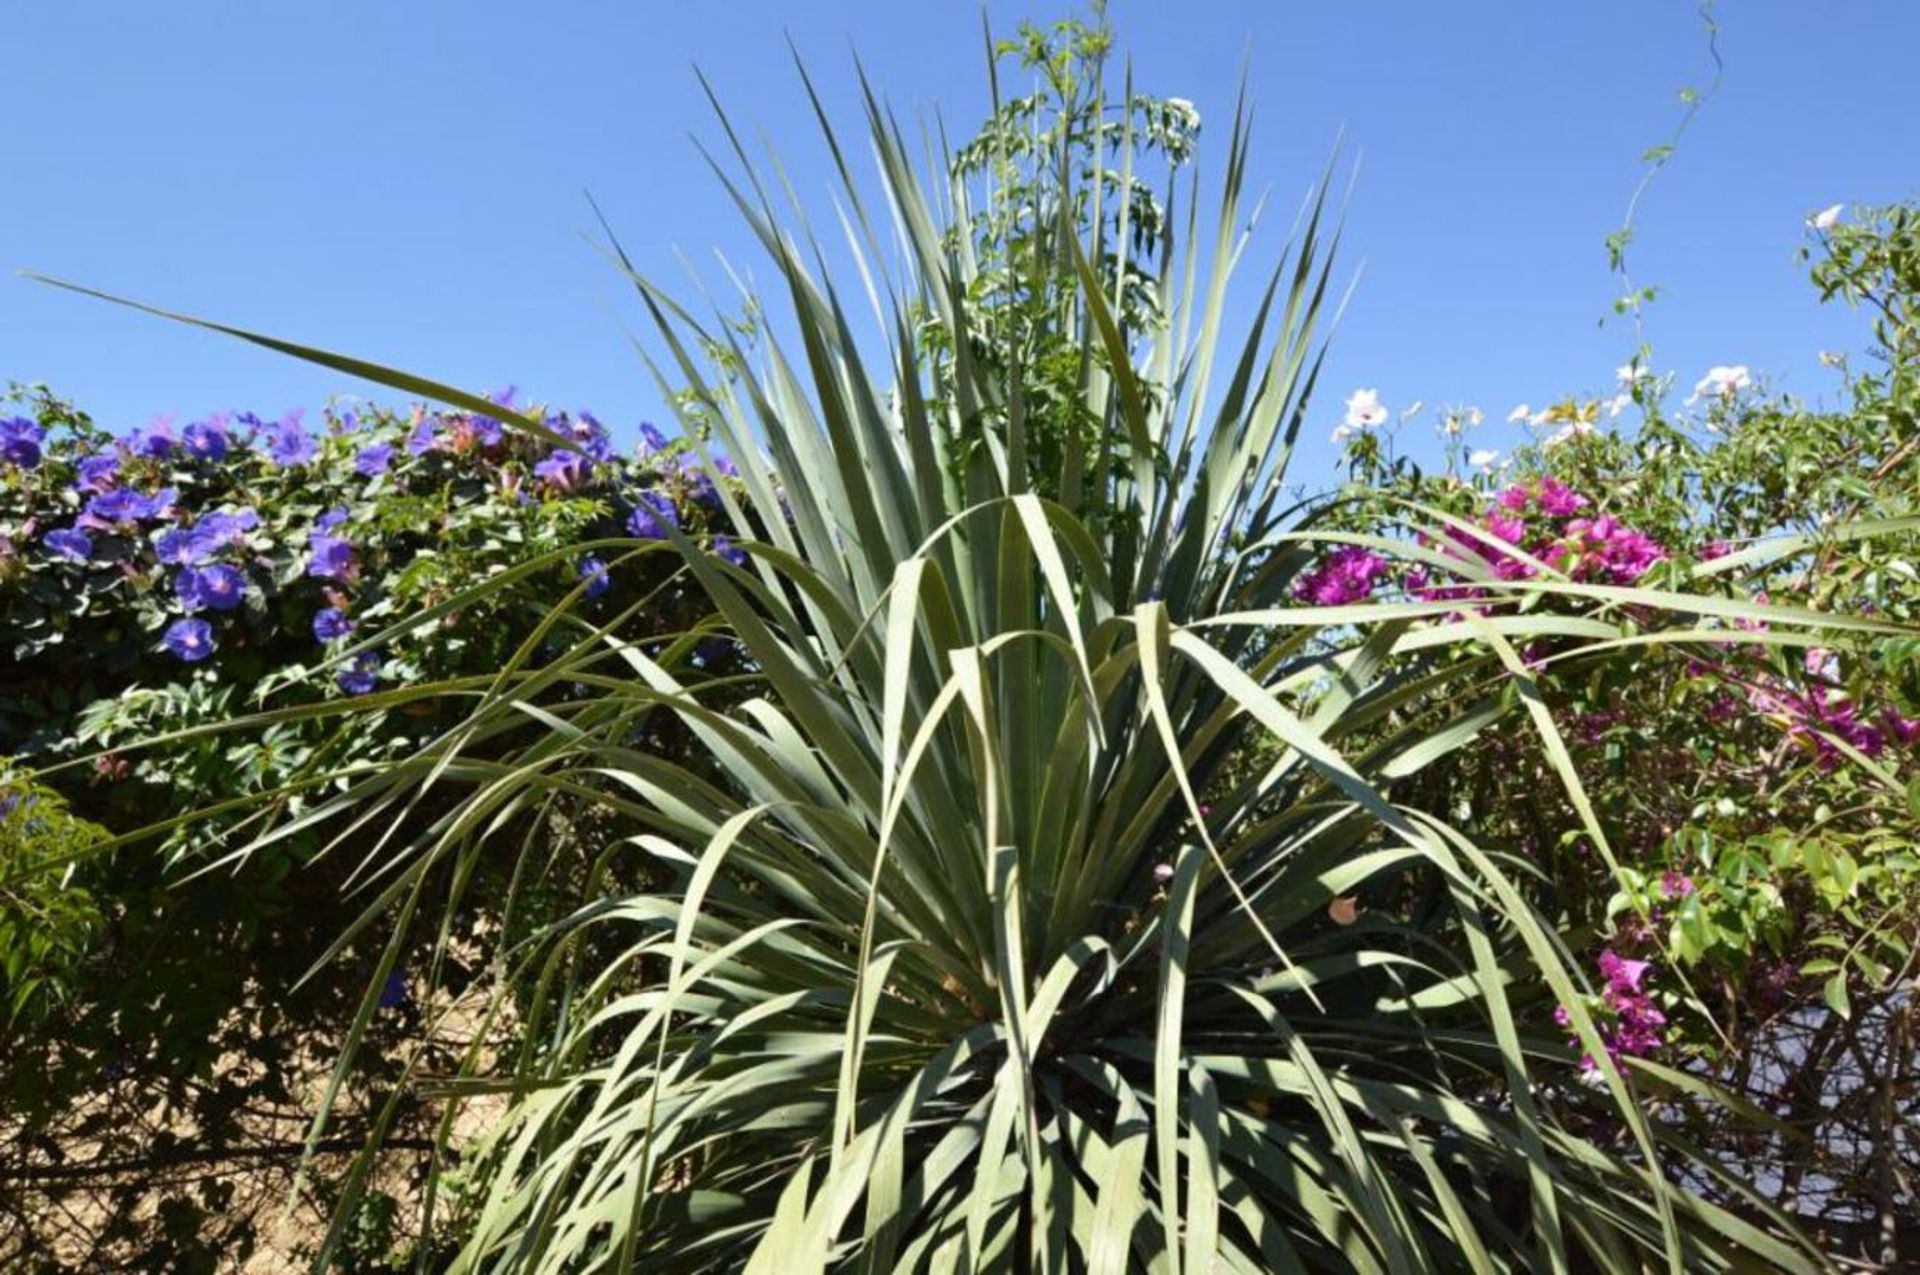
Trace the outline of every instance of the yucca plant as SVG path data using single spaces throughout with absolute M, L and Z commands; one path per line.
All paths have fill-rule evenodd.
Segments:
M 605 545 L 608 555 L 672 554 L 712 603 L 707 623 L 642 649 L 577 614 L 578 589 L 497 678 L 369 698 L 379 708 L 422 694 L 467 696 L 464 724 L 408 762 L 348 781 L 302 819 L 343 821 L 376 893 L 364 933 L 422 932 L 483 853 L 540 874 L 558 818 L 592 805 L 625 822 L 602 856 L 604 892 L 505 954 L 521 986 L 517 1049 L 431 1082 L 451 1107 L 479 1092 L 511 1100 L 473 1154 L 481 1183 L 454 1270 L 1067 1271 L 1785 1270 L 1823 1264 L 1791 1228 L 1645 1118 L 1646 1093 L 1703 1088 L 1653 1063 L 1610 1061 L 1552 920 L 1536 911 L 1527 864 L 1395 799 L 1396 785 L 1488 731 L 1528 731 L 1586 810 L 1529 660 L 1571 660 L 1615 642 L 1715 640 L 1718 621 L 1766 615 L 1777 643 L 1817 617 L 1655 591 L 1572 584 L 1541 562 L 1530 581 L 1501 581 L 1431 546 L 1472 527 L 1410 508 L 1406 538 L 1331 535 L 1285 479 L 1315 376 L 1331 259 L 1324 184 L 1313 192 L 1244 332 L 1228 338 L 1224 298 L 1242 246 L 1247 119 L 1237 114 L 1203 243 L 1194 181 L 1151 193 L 1133 162 L 1178 104 L 1104 96 L 1097 31 L 1027 41 L 1044 78 L 1040 104 L 997 112 L 970 164 L 934 150 L 925 174 L 883 104 L 864 91 L 882 196 L 869 199 L 829 126 L 859 306 L 839 288 L 803 219 L 789 229 L 747 159 L 727 184 L 773 265 L 781 295 L 752 298 L 755 324 L 706 319 L 634 276 L 657 333 L 647 361 L 693 431 L 737 458 L 746 498 L 725 495 L 743 556 L 681 536 Z M 1298 581 L 1340 541 L 1462 575 L 1478 600 L 1302 605 Z M 496 404 L 364 363 L 273 345 L 539 431 Z M 664 719 L 695 741 L 687 756 L 663 756 L 635 742 Z M 724 677 L 703 669 L 716 638 L 731 644 Z

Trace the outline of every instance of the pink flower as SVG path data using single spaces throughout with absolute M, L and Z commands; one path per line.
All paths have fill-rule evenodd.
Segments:
M 1598 970 L 1607 981 L 1610 990 L 1638 993 L 1641 983 L 1650 967 L 1649 962 L 1622 957 L 1608 948 L 1598 957 Z
M 1586 505 L 1587 501 L 1553 476 L 1549 475 L 1540 480 L 1538 499 L 1542 511 L 1553 517 L 1568 517 Z
M 1340 606 L 1359 601 L 1369 596 L 1377 583 L 1389 570 L 1385 559 L 1361 546 L 1347 545 L 1334 550 L 1323 563 L 1298 581 L 1295 588 L 1296 597 L 1317 606 Z
M 1675 869 L 1668 868 L 1662 873 L 1661 886 L 1663 896 L 1669 899 L 1681 897 L 1695 893 L 1696 885 L 1689 876 Z

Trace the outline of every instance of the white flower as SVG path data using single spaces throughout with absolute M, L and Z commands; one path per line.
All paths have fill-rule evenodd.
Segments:
M 1595 432 L 1595 426 L 1589 422 L 1578 420 L 1572 420 L 1542 441 L 1542 448 L 1555 447 L 1576 437 L 1590 435 Z
M 1819 351 L 1818 358 L 1822 366 L 1830 368 L 1837 368 L 1843 365 L 1845 356 L 1841 352 L 1827 351 Z
M 1343 444 L 1357 432 L 1343 423 L 1334 429 L 1331 435 L 1331 441 L 1336 444 Z
M 1607 409 L 1610 418 L 1617 418 L 1633 401 L 1630 393 L 1622 393 L 1617 395 L 1607 403 Z
M 1729 401 L 1741 391 L 1750 387 L 1752 383 L 1749 367 L 1742 365 L 1730 366 L 1718 365 L 1709 369 L 1708 373 L 1696 384 L 1692 396 L 1686 401 L 1690 404 L 1708 395 Z
M 1814 230 L 1820 232 L 1830 231 L 1838 224 L 1844 211 L 1844 204 L 1835 204 L 1821 211 L 1808 220 L 1808 225 Z
M 1621 366 L 1615 369 L 1616 380 L 1623 386 L 1630 387 L 1638 382 L 1651 376 L 1651 369 L 1636 362 Z
M 1499 458 L 1499 451 L 1490 449 L 1481 449 L 1472 452 L 1468 459 L 1470 464 L 1484 472 L 1491 472 L 1494 462 Z
M 1351 430 L 1369 430 L 1385 422 L 1389 415 L 1388 411 L 1379 401 L 1377 389 L 1358 389 L 1345 402 L 1346 412 L 1342 425 Z
M 1459 436 L 1465 429 L 1477 427 L 1482 423 L 1484 417 L 1478 408 L 1457 406 L 1447 409 L 1443 414 L 1440 431 L 1445 436 Z
M 1400 418 L 1403 423 L 1411 420 L 1419 415 L 1424 405 L 1423 401 L 1416 400 L 1413 404 L 1403 411 Z
M 1531 410 L 1528 404 L 1523 403 L 1514 408 L 1507 419 L 1510 423 L 1520 423 L 1528 421 L 1531 416 Z

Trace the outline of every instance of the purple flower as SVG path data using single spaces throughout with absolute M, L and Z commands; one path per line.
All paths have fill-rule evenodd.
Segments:
M 1696 886 L 1690 876 L 1675 869 L 1669 868 L 1662 873 L 1661 887 L 1663 896 L 1670 899 L 1686 896 L 1695 893 Z
M 1347 545 L 1334 550 L 1324 563 L 1302 578 L 1295 587 L 1296 596 L 1312 605 L 1341 606 L 1360 601 L 1371 595 L 1378 581 L 1387 574 L 1388 564 L 1385 559 L 1361 546 Z
M 229 438 L 224 428 L 219 423 L 193 422 L 184 428 L 184 441 L 186 449 L 195 458 L 218 462 L 226 457 L 229 446 Z
M 738 468 L 730 458 L 723 454 L 714 456 L 713 467 L 715 471 L 727 477 L 738 477 L 739 473 Z
M 209 538 L 199 531 L 180 528 L 173 528 L 161 533 L 154 541 L 156 555 L 163 564 L 178 566 L 192 566 L 207 562 L 217 546 L 209 542 Z
M 729 537 L 723 534 L 714 536 L 711 543 L 711 549 L 716 557 L 737 567 L 744 567 L 748 561 L 748 556 L 745 551 L 737 547 Z
M 319 441 L 303 428 L 296 413 L 291 413 L 266 429 L 267 450 L 274 463 L 282 468 L 302 466 L 312 461 L 317 454 Z
M 79 476 L 75 485 L 78 490 L 100 493 L 111 490 L 115 485 L 119 467 L 119 460 L 114 454 L 87 456 L 78 465 Z
M 1542 511 L 1552 517 L 1569 517 L 1587 504 L 1585 499 L 1552 475 L 1547 475 L 1539 482 L 1538 501 Z
M 378 442 L 359 450 L 354 463 L 354 471 L 361 476 L 372 477 L 386 472 L 394 454 L 394 448 L 390 443 Z
M 1524 511 L 1530 504 L 1533 495 L 1524 484 L 1515 484 L 1504 489 L 1496 496 L 1496 503 L 1500 508 L 1514 512 Z
M 107 524 L 130 523 L 156 518 L 171 503 L 176 494 L 171 488 L 155 496 L 148 496 L 128 488 L 112 488 L 91 497 L 86 506 L 86 512 Z
M 309 544 L 311 559 L 306 573 L 310 576 L 323 579 L 346 580 L 351 576 L 354 566 L 352 545 L 345 540 L 316 530 L 310 537 Z
M 666 539 L 666 526 L 678 527 L 680 523 L 677 510 L 669 496 L 659 490 L 647 490 L 639 493 L 638 503 L 630 513 L 626 523 L 628 534 L 639 539 Z
M 431 416 L 423 416 L 415 425 L 408 436 L 407 449 L 411 455 L 420 456 L 438 449 L 437 431 L 438 419 Z
M 357 625 L 340 608 L 329 606 L 318 611 L 313 618 L 312 629 L 316 639 L 324 643 L 347 635 L 353 632 Z
M 669 445 L 670 440 L 650 422 L 642 422 L 639 427 L 639 431 L 646 449 L 651 452 L 664 451 Z
M 718 492 L 712 480 L 707 474 L 692 467 L 690 458 L 681 468 L 686 481 L 688 498 L 697 503 L 713 508 L 719 505 Z
M 45 440 L 46 430 L 36 422 L 22 417 L 0 419 L 0 458 L 23 469 L 31 469 L 38 466 L 42 458 L 42 445 Z
M 260 516 L 249 507 L 232 513 L 218 511 L 205 514 L 195 523 L 194 534 L 201 539 L 209 554 L 226 547 L 241 545 L 246 534 L 260 526 Z
M 545 423 L 557 432 L 563 430 L 574 439 L 578 450 L 593 460 L 604 463 L 612 460 L 614 453 L 612 444 L 606 430 L 591 414 L 583 413 L 580 418 L 569 424 L 563 418 L 549 417 Z
M 596 598 L 607 592 L 611 587 L 612 583 L 606 563 L 597 556 L 588 556 L 579 563 L 578 572 L 579 578 L 587 582 L 585 586 L 585 595 L 589 598 Z
M 190 567 L 177 574 L 174 584 L 175 591 L 184 606 L 190 610 L 207 609 L 217 611 L 229 611 L 240 605 L 246 595 L 246 579 L 238 569 L 223 563 L 198 567 Z
M 125 441 L 133 455 L 149 459 L 162 460 L 170 458 L 176 446 L 176 441 L 170 424 L 163 419 L 143 429 L 136 429 L 126 436 Z
M 488 401 L 502 407 L 513 407 L 518 394 L 518 387 L 510 383 L 488 396 Z
M 556 449 L 533 467 L 535 475 L 550 488 L 557 491 L 568 491 L 585 481 L 593 463 L 585 456 L 569 449 Z
M 1602 952 L 1597 963 L 1599 971 L 1610 987 L 1621 992 L 1638 992 L 1642 981 L 1650 968 L 1649 962 L 1621 957 L 1609 949 Z
M 411 993 L 405 977 L 395 970 L 388 975 L 377 1002 L 377 1007 L 383 1009 L 396 1009 L 404 1006 L 411 1001 Z
M 377 687 L 380 656 L 373 652 L 364 652 L 354 658 L 350 665 L 338 673 L 336 681 L 342 690 L 353 696 L 372 692 Z
M 316 530 L 323 532 L 331 532 L 334 528 L 347 521 L 350 516 L 349 511 L 343 507 L 334 507 L 320 514 L 314 524 Z
M 42 539 L 43 546 L 56 557 L 71 562 L 85 562 L 91 554 L 92 540 L 82 531 L 70 527 L 48 531 Z
M 167 629 L 163 637 L 163 644 L 170 652 L 183 661 L 191 663 L 199 662 L 209 657 L 215 649 L 212 627 L 206 620 L 198 618 L 185 618 L 173 622 Z

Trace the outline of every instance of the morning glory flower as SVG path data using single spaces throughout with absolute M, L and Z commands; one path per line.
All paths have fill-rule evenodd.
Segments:
M 178 497 L 175 489 L 169 488 L 151 497 L 128 488 L 112 488 L 91 497 L 86 506 L 86 512 L 107 523 L 127 523 L 153 519 L 159 516 Z
M 322 513 L 315 521 L 315 528 L 321 532 L 329 532 L 334 528 L 347 521 L 350 515 L 348 510 L 343 507 L 334 507 Z
M 344 580 L 350 577 L 354 567 L 352 545 L 345 540 L 316 530 L 310 537 L 309 543 L 311 558 L 307 572 L 309 576 L 323 579 Z
M 327 642 L 347 635 L 354 631 L 356 624 L 338 607 L 328 606 L 316 612 L 312 622 L 312 630 L 317 640 Z
M 597 598 L 609 590 L 612 584 L 606 563 L 597 556 L 588 556 L 579 563 L 578 577 L 586 582 L 585 595 L 589 598 Z
M 209 554 L 225 547 L 241 545 L 246 534 L 256 529 L 260 524 L 259 515 L 249 507 L 233 513 L 217 511 L 204 514 L 195 524 L 194 533 L 204 544 Z
M 710 476 L 694 467 L 697 462 L 690 457 L 683 460 L 682 472 L 686 479 L 688 488 L 687 495 L 690 500 L 710 508 L 717 507 L 719 503 L 718 492 Z
M 209 657 L 215 649 L 212 627 L 206 620 L 192 617 L 174 621 L 163 634 L 163 645 L 178 658 L 188 663 L 197 663 Z
M 361 476 L 372 477 L 386 472 L 394 454 L 394 447 L 390 444 L 382 442 L 372 444 L 360 450 L 356 457 L 354 464 L 354 471 Z
M 234 567 L 222 564 L 186 568 L 176 576 L 174 584 L 176 595 L 189 610 L 208 609 L 216 611 L 229 611 L 240 605 L 246 594 L 246 578 Z
M 42 539 L 43 546 L 56 557 L 71 562 L 85 562 L 90 555 L 92 546 L 91 538 L 82 531 L 72 528 L 62 528 L 47 532 Z
M 157 460 L 169 459 L 176 445 L 171 425 L 165 421 L 158 421 L 149 427 L 132 431 L 125 440 L 134 455 Z
M 179 566 L 195 566 L 208 561 L 217 546 L 205 535 L 196 529 L 173 528 L 161 533 L 154 541 L 155 554 L 163 564 Z
M 534 473 L 550 488 L 560 491 L 567 491 L 585 481 L 592 463 L 587 457 L 568 449 L 557 449 L 534 466 Z
M 76 489 L 98 493 L 113 489 L 118 472 L 119 462 L 116 456 L 108 454 L 91 456 L 81 459 L 78 466 L 79 476 L 75 484 Z
M 727 536 L 723 534 L 714 536 L 711 545 L 712 552 L 722 560 L 736 566 L 743 567 L 748 563 L 748 555 Z
M 312 461 L 318 453 L 318 440 L 302 428 L 297 414 L 291 414 L 267 428 L 266 434 L 268 452 L 274 463 L 282 468 L 302 466 Z
M 665 526 L 680 526 L 677 510 L 669 496 L 657 490 L 647 490 L 639 493 L 639 502 L 629 515 L 626 525 L 628 533 L 638 539 L 666 539 Z
M 352 695 L 367 694 L 377 688 L 380 658 L 376 652 L 365 652 L 355 657 L 349 666 L 338 673 L 336 680 L 341 689 Z
M 189 454 L 197 458 L 218 462 L 226 457 L 230 441 L 225 430 L 216 423 L 194 422 L 186 426 L 183 433 L 185 447 Z
M 1819 212 L 1808 220 L 1809 227 L 1818 232 L 1826 232 L 1832 230 L 1839 222 L 1844 212 L 1844 204 L 1835 204 Z
M 437 430 L 438 422 L 436 418 L 429 416 L 424 416 L 415 423 L 408 437 L 407 448 L 410 454 L 417 456 L 438 450 Z
M 1472 452 L 1468 459 L 1470 464 L 1484 472 L 1491 472 L 1495 462 L 1498 458 L 1500 452 L 1490 449 L 1481 449 Z
M 38 466 L 42 458 L 42 447 L 46 433 L 45 429 L 35 421 L 22 417 L 0 420 L 0 458 L 23 469 L 31 469 Z

